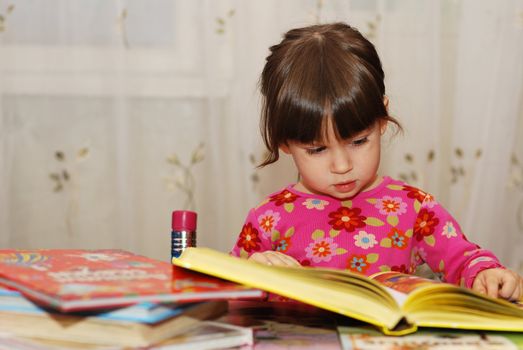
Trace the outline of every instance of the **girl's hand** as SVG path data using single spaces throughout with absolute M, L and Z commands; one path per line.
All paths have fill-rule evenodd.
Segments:
M 263 251 L 265 252 L 255 253 L 250 256 L 249 259 L 260 263 L 268 265 L 283 266 L 301 266 L 299 262 L 291 256 L 275 251 Z
M 486 295 L 496 298 L 503 298 L 509 300 L 518 300 L 522 298 L 523 294 L 523 278 L 515 272 L 508 269 L 493 268 L 484 270 L 477 274 L 474 280 L 472 287 L 473 290 Z

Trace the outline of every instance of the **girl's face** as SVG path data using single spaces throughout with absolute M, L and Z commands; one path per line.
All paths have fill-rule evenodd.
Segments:
M 386 128 L 386 122 L 379 122 L 370 128 L 349 139 L 343 140 L 337 139 L 330 120 L 327 126 L 327 139 L 320 143 L 304 144 L 292 141 L 280 147 L 282 151 L 292 156 L 300 175 L 300 182 L 295 186 L 296 190 L 308 193 L 327 195 L 339 199 L 344 199 L 352 197 L 360 192 L 375 187 L 379 182 L 377 174 L 380 161 L 381 137 Z

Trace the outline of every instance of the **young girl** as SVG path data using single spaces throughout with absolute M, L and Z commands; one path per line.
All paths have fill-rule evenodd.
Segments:
M 382 135 L 390 124 L 401 128 L 398 122 L 387 113 L 388 99 L 385 94 L 383 69 L 374 46 L 355 29 L 343 23 L 334 23 L 289 30 L 279 44 L 271 47 L 261 78 L 261 89 L 264 100 L 261 121 L 262 136 L 269 152 L 261 167 L 279 160 L 279 150 L 292 156 L 299 174 L 299 181 L 272 194 L 258 206 L 250 211 L 231 254 L 267 264 L 313 266 L 345 269 L 368 275 L 385 270 L 413 273 L 417 266 L 425 262 L 448 283 L 460 284 L 491 296 L 512 300 L 519 299 L 523 292 L 523 280 L 514 272 L 504 268 L 492 253 L 468 241 L 455 220 L 430 194 L 389 177 L 378 175 Z

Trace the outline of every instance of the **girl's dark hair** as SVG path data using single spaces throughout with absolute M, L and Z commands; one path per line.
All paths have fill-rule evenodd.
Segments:
M 273 163 L 279 159 L 279 146 L 290 141 L 309 143 L 322 139 L 326 132 L 326 118 L 331 118 L 334 130 L 340 139 L 346 139 L 372 126 L 379 120 L 391 121 L 401 130 L 400 124 L 392 117 L 388 115 L 384 102 L 385 91 L 383 71 L 380 60 L 374 46 L 357 30 L 344 23 L 332 23 L 289 30 L 280 43 L 271 47 L 260 80 L 262 96 L 262 111 L 260 127 L 264 142 L 269 152 L 260 167 Z

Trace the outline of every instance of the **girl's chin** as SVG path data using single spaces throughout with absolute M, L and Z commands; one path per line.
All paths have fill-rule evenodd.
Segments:
M 342 194 L 330 194 L 329 196 L 341 201 L 346 200 L 348 200 L 354 197 L 357 193 L 351 194 L 344 193 Z
M 350 184 L 339 186 L 335 185 L 329 187 L 325 189 L 314 189 L 306 186 L 301 183 L 296 184 L 294 187 L 295 190 L 304 193 L 314 195 L 325 196 L 333 198 L 339 200 L 343 200 L 350 199 L 358 193 L 355 182 L 348 183 Z

